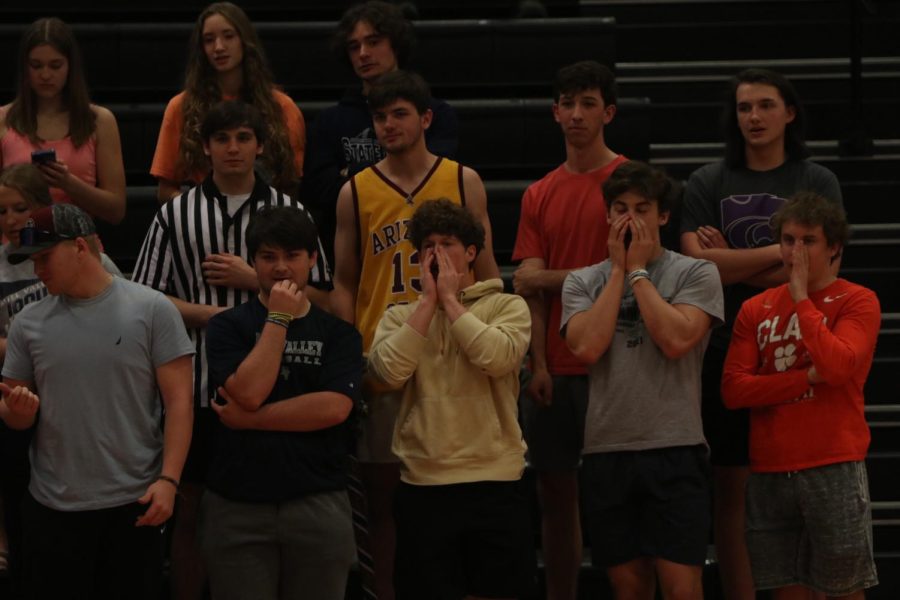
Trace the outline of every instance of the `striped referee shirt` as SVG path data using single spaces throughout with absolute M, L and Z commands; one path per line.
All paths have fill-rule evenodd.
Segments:
M 231 253 L 250 262 L 245 235 L 250 222 L 258 210 L 266 206 L 292 206 L 305 210 L 301 203 L 272 188 L 258 175 L 251 196 L 239 207 L 233 216 L 228 215 L 226 197 L 219 191 L 210 176 L 200 185 L 191 189 L 160 207 L 145 237 L 133 275 L 133 280 L 190 303 L 228 307 L 232 307 L 248 301 L 255 292 L 208 284 L 203 277 L 202 264 L 208 254 Z M 208 407 L 211 395 L 207 383 L 207 364 L 205 344 L 205 329 L 195 328 L 188 331 L 195 348 L 194 365 L 194 399 L 199 407 Z M 310 281 L 315 287 L 328 288 L 331 278 L 320 240 L 317 263 L 310 274 Z

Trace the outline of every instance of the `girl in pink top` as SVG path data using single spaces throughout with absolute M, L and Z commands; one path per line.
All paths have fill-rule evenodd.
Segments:
M 70 27 L 58 18 L 43 18 L 34 22 L 25 32 L 21 41 L 19 57 L 19 83 L 16 97 L 11 104 L 0 107 L 0 167 L 32 162 L 32 151 L 53 148 L 57 159 L 38 164 L 56 202 L 71 202 L 81 207 L 95 217 L 113 224 L 119 223 L 125 216 L 125 179 L 118 128 L 114 115 L 107 109 L 90 103 L 80 51 Z
M 279 190 L 291 194 L 297 190 L 302 168 L 306 135 L 303 117 L 295 103 L 285 94 L 276 88 L 262 46 L 250 20 L 241 8 L 229 2 L 216 2 L 202 11 L 192 33 L 186 71 L 185 90 L 171 99 L 165 111 L 151 170 L 159 182 L 158 199 L 162 203 L 179 194 L 183 182 L 200 183 L 209 171 L 209 164 L 200 136 L 200 126 L 210 107 L 223 100 L 239 99 L 254 106 L 262 115 L 268 129 L 267 141 L 258 165 L 266 179 Z

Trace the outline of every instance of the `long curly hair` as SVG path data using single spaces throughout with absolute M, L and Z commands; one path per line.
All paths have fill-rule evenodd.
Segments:
M 276 188 L 287 191 L 296 185 L 299 179 L 284 115 L 272 92 L 276 89 L 264 51 L 252 23 L 241 8 L 230 2 L 218 2 L 210 5 L 200 13 L 190 39 L 190 47 L 185 80 L 185 97 L 183 107 L 184 125 L 180 142 L 178 165 L 185 173 L 209 170 L 209 164 L 203 148 L 200 130 L 203 119 L 211 107 L 224 99 L 215 70 L 204 52 L 203 35 L 204 22 L 211 16 L 217 14 L 225 18 L 235 29 L 243 46 L 242 73 L 242 85 L 238 99 L 253 105 L 261 114 L 268 130 L 267 140 L 261 159 L 265 174 Z
M 18 87 L 17 94 L 6 114 L 6 124 L 27 137 L 32 143 L 37 144 L 42 141 L 37 134 L 37 104 L 34 91 L 30 85 L 28 73 L 30 52 L 37 46 L 48 45 L 67 58 L 68 66 L 68 74 L 66 83 L 62 91 L 62 102 L 69 115 L 69 136 L 76 147 L 80 147 L 94 135 L 96 128 L 96 115 L 92 109 L 80 50 L 71 28 L 59 18 L 52 17 L 38 19 L 30 25 L 23 34 L 20 43 L 18 61 Z

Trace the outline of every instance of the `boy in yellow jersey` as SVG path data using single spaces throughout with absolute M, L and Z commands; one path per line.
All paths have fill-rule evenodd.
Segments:
M 424 135 L 431 122 L 430 95 L 427 84 L 417 75 L 399 70 L 385 74 L 371 87 L 368 98 L 377 138 L 386 153 L 386 158 L 352 177 L 342 188 L 337 201 L 335 247 L 336 269 L 331 304 L 336 315 L 356 325 L 363 337 L 363 352 L 368 353 L 376 327 L 384 312 L 393 305 L 414 302 L 421 292 L 418 252 L 408 238 L 407 225 L 417 207 L 424 202 L 443 197 L 466 207 L 485 229 L 485 248 L 475 261 L 475 278 L 481 280 L 500 277 L 493 253 L 484 186 L 476 171 L 428 152 Z M 391 506 L 394 487 L 399 480 L 399 461 L 390 451 L 392 431 L 401 398 L 397 392 L 387 393 L 364 381 L 364 395 L 368 409 L 359 450 L 363 479 L 369 502 L 369 522 L 379 598 L 393 598 L 391 575 L 393 570 L 394 528 Z

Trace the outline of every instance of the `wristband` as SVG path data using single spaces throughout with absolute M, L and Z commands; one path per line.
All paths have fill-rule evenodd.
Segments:
M 178 491 L 180 487 L 179 481 L 171 477 L 165 475 L 161 475 L 157 477 L 157 481 L 164 481 L 172 484 Z
M 271 318 L 276 318 L 283 319 L 289 322 L 294 319 L 294 315 L 287 313 L 275 311 L 269 311 L 267 316 Z
M 645 269 L 637 269 L 627 274 L 628 283 L 633 286 L 635 283 L 641 279 L 650 279 L 650 273 Z
M 283 327 L 288 330 L 290 322 L 283 318 L 275 317 L 270 315 L 266 318 L 266 322 L 275 324 Z

